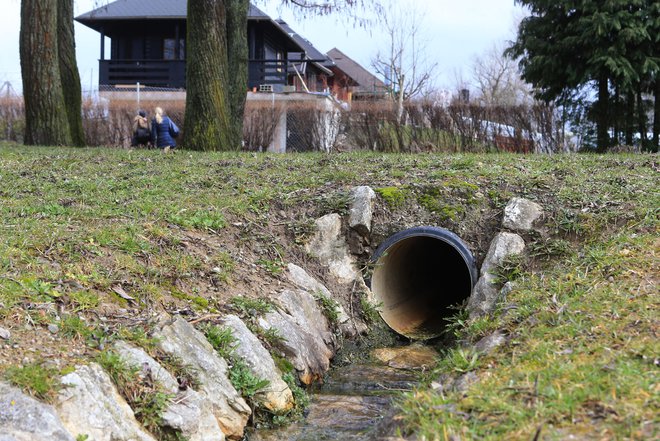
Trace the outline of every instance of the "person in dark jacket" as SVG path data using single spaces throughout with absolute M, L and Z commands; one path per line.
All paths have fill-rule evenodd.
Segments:
M 154 110 L 154 117 L 151 124 L 151 140 L 153 145 L 165 152 L 167 152 L 176 147 L 175 139 L 179 133 L 179 129 L 171 119 L 163 114 L 163 109 L 157 106 Z
M 134 147 L 141 146 L 147 146 L 150 141 L 151 135 L 148 118 L 147 120 L 146 116 L 146 112 L 143 110 L 139 110 L 138 115 L 135 116 L 133 120 L 133 133 L 131 145 Z

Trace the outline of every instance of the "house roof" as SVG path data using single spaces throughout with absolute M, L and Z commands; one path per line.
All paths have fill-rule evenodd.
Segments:
M 356 82 L 358 85 L 354 92 L 383 92 L 386 88 L 385 83 L 378 78 L 344 53 L 337 48 L 333 48 L 326 55 L 333 61 L 335 66 Z
M 295 42 L 299 44 L 304 51 L 306 60 L 313 60 L 312 63 L 320 70 L 331 76 L 332 74 L 331 70 L 325 65 L 329 62 L 332 62 L 327 55 L 325 55 L 312 45 L 312 43 L 296 32 L 282 19 L 277 19 L 276 22 L 284 32 L 286 32 Z M 290 61 L 297 61 L 293 57 L 289 57 Z
M 134 19 L 186 19 L 187 15 L 187 0 L 116 0 L 108 4 L 78 16 L 76 20 L 84 24 L 88 25 L 93 22 L 100 21 Z M 248 19 L 253 20 L 270 20 L 270 17 L 254 5 L 249 5 Z
M 130 20 L 140 21 L 145 20 L 187 20 L 187 0 L 116 0 L 103 6 L 78 16 L 75 20 L 99 32 L 103 32 L 106 24 L 113 24 L 117 25 Z M 289 51 L 302 51 L 303 49 L 298 42 L 280 27 L 278 23 L 273 20 L 265 13 L 257 7 L 250 3 L 247 17 L 249 21 L 258 21 L 266 23 L 288 37 Z

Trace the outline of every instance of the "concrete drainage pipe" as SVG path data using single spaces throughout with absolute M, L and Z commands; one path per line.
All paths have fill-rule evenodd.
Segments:
M 477 280 L 478 274 L 473 256 L 462 240 L 455 234 L 442 228 L 425 226 L 408 229 L 392 235 L 379 246 L 372 257 L 372 261 L 375 265 L 371 281 L 371 289 L 380 307 L 380 313 L 385 322 L 396 332 L 412 339 L 426 339 L 439 336 L 444 329 L 447 322 L 444 318 L 457 312 L 449 306 L 459 304 L 469 297 Z

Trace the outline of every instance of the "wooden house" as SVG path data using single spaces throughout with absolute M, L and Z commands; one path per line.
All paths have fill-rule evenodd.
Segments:
M 326 65 L 332 72 L 333 76 L 329 78 L 328 85 L 332 94 L 342 101 L 350 102 L 353 100 L 382 99 L 387 97 L 387 88 L 384 82 L 378 78 L 354 60 L 337 48 L 333 48 L 327 54 L 329 61 Z
M 110 90 L 138 84 L 146 88 L 185 89 L 186 32 L 187 0 L 117 0 L 75 18 L 79 23 L 100 32 L 99 86 L 100 90 Z M 249 62 L 248 89 L 280 91 L 289 83 L 290 73 L 288 58 L 290 53 L 305 54 L 305 49 L 275 21 L 254 5 L 249 5 L 248 28 Z M 106 59 L 105 37 L 110 38 L 110 58 Z
M 284 20 L 278 19 L 276 21 L 283 31 L 287 33 L 303 50 L 302 52 L 289 52 L 289 62 L 288 83 L 294 91 L 303 92 L 329 93 L 329 78 L 333 76 L 333 72 L 329 68 L 332 62 L 327 55 L 321 53 L 318 49 L 313 46 L 311 42 L 293 30 Z

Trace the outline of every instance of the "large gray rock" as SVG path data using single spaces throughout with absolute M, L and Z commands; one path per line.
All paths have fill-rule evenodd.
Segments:
M 155 441 L 153 437 L 145 431 L 136 419 L 132 410 L 123 398 L 119 395 L 107 373 L 96 362 L 91 364 L 77 367 L 75 371 L 62 377 L 61 381 L 64 387 L 60 392 L 55 406 L 63 425 L 71 434 L 80 435 L 88 435 L 87 439 L 97 441 Z
M 353 189 L 352 194 L 352 202 L 349 213 L 349 226 L 363 236 L 367 235 L 371 232 L 372 215 L 374 203 L 376 196 L 375 192 L 369 186 L 360 186 Z
M 172 374 L 168 371 L 154 359 L 146 353 L 143 349 L 121 340 L 114 343 L 113 348 L 125 363 L 131 366 L 138 367 L 143 371 L 148 373 L 154 381 L 158 383 L 168 392 L 175 392 L 179 389 L 177 381 Z
M 330 299 L 334 299 L 334 297 L 327 287 L 307 273 L 304 269 L 294 264 L 290 263 L 288 266 L 288 277 L 290 281 L 303 290 L 311 294 L 316 298 L 324 296 Z M 341 326 L 347 324 L 350 320 L 350 318 L 341 304 L 342 303 L 336 302 L 336 307 L 338 315 L 338 325 Z
M 6 383 L 0 381 L 0 441 L 26 441 L 41 440 L 64 441 L 74 441 L 75 439 L 63 426 L 53 407 L 43 403 L 25 394 L 21 390 Z
M 498 330 L 489 335 L 484 337 L 474 344 L 474 350 L 479 353 L 483 355 L 487 355 L 493 352 L 493 351 L 507 342 L 507 336 L 503 332 Z
M 307 329 L 298 325 L 293 317 L 283 311 L 273 311 L 258 319 L 258 324 L 263 330 L 275 329 L 282 338 L 278 346 L 297 371 L 300 379 L 304 384 L 310 384 L 316 380 L 321 379 L 330 366 L 330 361 L 334 354 L 319 335 L 315 335 L 307 331 Z
M 159 339 L 159 347 L 165 352 L 179 358 L 197 372 L 200 383 L 199 391 L 211 402 L 214 414 L 222 431 L 227 437 L 239 439 L 243 436 L 243 430 L 251 413 L 249 406 L 232 385 L 228 378 L 228 366 L 225 360 L 219 357 L 206 338 L 183 318 L 179 317 L 173 319 L 162 319 L 159 330 L 153 335 Z
M 221 325 L 231 329 L 234 337 L 237 341 L 233 354 L 244 362 L 255 377 L 268 380 L 270 384 L 255 395 L 256 401 L 271 412 L 277 414 L 285 413 L 292 408 L 294 401 L 292 393 L 286 382 L 282 381 L 281 374 L 269 352 L 262 344 L 260 340 L 253 334 L 239 317 L 233 315 L 229 315 L 221 319 Z
M 306 330 L 313 336 L 317 337 L 328 347 L 332 348 L 336 343 L 329 321 L 318 304 L 316 298 L 306 291 L 300 290 L 282 290 L 274 299 L 275 302 L 281 309 L 292 317 L 297 325 Z M 334 302 L 335 306 L 338 303 Z
M 326 266 L 333 275 L 342 283 L 351 283 L 359 274 L 355 267 L 355 260 L 350 256 L 347 244 L 345 239 L 341 232 L 341 218 L 338 214 L 334 213 L 321 217 L 315 221 L 316 229 L 315 233 L 308 243 L 305 244 L 306 251 L 313 256 L 318 258 L 322 265 Z
M 504 210 L 503 222 L 502 223 L 503 227 L 515 231 L 529 231 L 533 229 L 534 224 L 543 214 L 543 209 L 539 204 L 523 198 L 513 198 L 507 205 Z
M 327 288 L 327 287 L 307 273 L 304 269 L 290 262 L 287 267 L 288 271 L 288 279 L 300 288 L 311 293 L 320 293 L 325 296 L 332 297 L 331 293 Z
M 142 349 L 123 341 L 119 341 L 114 344 L 114 348 L 120 356 L 128 365 L 140 368 L 143 375 L 148 375 L 163 388 L 165 392 L 175 395 L 162 416 L 163 426 L 181 431 L 185 438 L 191 441 L 223 441 L 225 438 L 212 411 L 212 404 L 206 397 L 190 388 L 179 390 L 177 380 L 160 364 Z
M 524 251 L 525 245 L 524 241 L 519 235 L 512 233 L 502 232 L 497 234 L 491 242 L 488 253 L 485 258 L 480 271 L 480 277 L 472 292 L 468 304 L 468 309 L 471 317 L 476 317 L 490 313 L 494 310 L 499 298 L 500 289 L 495 275 L 492 274 L 503 262 L 508 257 L 520 254 Z
M 294 264 L 290 263 L 288 266 L 288 277 L 290 281 L 300 288 L 317 297 L 321 295 L 331 299 L 335 299 L 327 287 L 307 273 L 304 269 Z M 354 337 L 367 331 L 368 327 L 360 320 L 349 316 L 341 303 L 336 302 L 338 315 L 337 324 L 343 335 L 347 337 Z M 357 278 L 357 285 L 368 290 L 361 277 Z
M 504 261 L 508 257 L 521 254 L 525 248 L 525 243 L 521 236 L 514 233 L 499 232 L 490 243 L 489 249 L 480 269 L 480 275 L 483 276 L 496 270 Z

